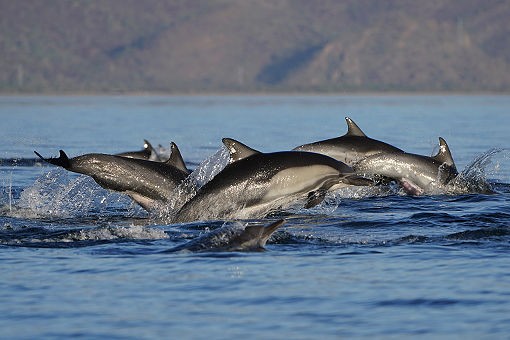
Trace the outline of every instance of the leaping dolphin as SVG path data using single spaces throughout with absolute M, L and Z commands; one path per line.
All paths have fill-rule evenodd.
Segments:
M 273 209 L 298 201 L 304 198 L 308 200 L 306 207 L 311 207 L 320 203 L 323 199 L 328 189 L 342 185 L 371 185 L 371 181 L 356 175 L 351 167 L 330 157 L 321 154 L 298 151 L 288 151 L 269 153 L 261 153 L 233 139 L 225 138 L 221 140 L 230 152 L 231 162 L 210 181 L 200 188 L 196 195 L 187 202 L 177 213 L 175 217 L 175 222 L 183 222 L 201 220 L 243 218 L 252 218 L 264 216 Z
M 149 211 L 155 202 L 167 202 L 172 195 L 173 191 L 190 173 L 186 167 L 176 143 L 171 143 L 172 152 L 169 160 L 164 163 L 151 161 L 143 159 L 130 158 L 114 155 L 92 153 L 70 158 L 61 150 L 58 158 L 44 158 L 34 150 L 35 154 L 48 163 L 62 167 L 69 171 L 90 176 L 103 188 L 124 193 L 128 195 L 145 209 Z
M 435 156 L 430 157 L 408 153 L 381 153 L 369 156 L 357 162 L 353 168 L 359 174 L 368 175 L 383 176 L 397 181 L 407 193 L 415 195 L 426 193 L 433 193 L 444 188 L 444 186 L 457 176 L 458 172 L 449 148 L 446 142 L 443 138 L 439 137 L 439 151 Z
M 260 251 L 264 250 L 265 244 L 272 234 L 281 226 L 286 222 L 283 220 L 279 220 L 268 225 L 252 225 L 244 226 L 238 223 L 230 224 L 225 225 L 204 235 L 190 241 L 183 245 L 175 247 L 164 252 L 190 251 L 193 252 L 218 251 Z
M 352 167 L 359 160 L 368 156 L 380 153 L 399 153 L 404 151 L 391 145 L 368 137 L 364 133 L 351 118 L 345 117 L 347 124 L 348 130 L 346 134 L 339 137 L 302 145 L 295 148 L 293 150 L 314 152 L 324 154 L 343 162 Z

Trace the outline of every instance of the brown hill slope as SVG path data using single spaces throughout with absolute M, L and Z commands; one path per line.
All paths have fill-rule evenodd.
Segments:
M 107 0 L 103 1 L 33 0 L 18 1 L 0 0 L 0 92 L 79 92 L 150 91 L 164 92 L 279 91 L 406 90 L 435 91 L 447 90 L 468 91 L 510 91 L 510 2 L 493 0 L 431 1 L 324 0 L 314 1 L 303 0 L 281 1 L 177 0 Z

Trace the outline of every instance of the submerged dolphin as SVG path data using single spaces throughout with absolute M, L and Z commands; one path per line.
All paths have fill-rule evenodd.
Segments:
M 398 153 L 404 151 L 389 144 L 367 137 L 351 118 L 345 117 L 347 124 L 348 130 L 346 134 L 342 136 L 299 146 L 293 149 L 299 151 L 306 151 L 319 153 L 327 155 L 351 166 L 362 158 L 375 154 L 382 153 Z
M 151 161 L 142 159 L 130 158 L 115 155 L 99 154 L 92 153 L 70 158 L 61 149 L 59 158 L 44 158 L 35 150 L 36 155 L 47 162 L 64 168 L 70 171 L 90 176 L 103 188 L 124 193 L 128 195 L 145 209 L 149 210 L 154 202 L 167 202 L 172 195 L 173 191 L 190 173 L 185 165 L 177 145 L 171 143 L 172 153 L 170 159 L 164 163 Z
M 223 142 L 230 152 L 231 162 L 210 181 L 200 188 L 196 195 L 187 202 L 176 214 L 175 221 L 180 222 L 202 220 L 261 217 L 273 209 L 305 198 L 309 200 L 305 207 L 311 207 L 320 203 L 329 189 L 334 186 L 361 185 L 370 185 L 372 182 L 355 174 L 351 167 L 330 157 L 315 153 L 295 151 L 289 151 L 269 153 L 262 153 L 232 139 L 224 138 Z
M 185 244 L 171 249 L 164 252 L 190 251 L 193 252 L 216 251 L 259 251 L 263 250 L 267 241 L 270 237 L 280 226 L 284 224 L 285 220 L 279 220 L 269 225 L 249 225 L 245 227 L 237 223 L 225 225 L 202 236 L 192 240 Z
M 383 176 L 397 181 L 407 193 L 417 195 L 427 192 L 432 193 L 442 188 L 458 175 L 456 167 L 449 148 L 446 142 L 443 138 L 439 137 L 439 151 L 435 156 L 430 157 L 408 153 L 382 153 L 369 156 L 361 160 L 354 165 L 354 169 L 358 174 L 368 175 Z

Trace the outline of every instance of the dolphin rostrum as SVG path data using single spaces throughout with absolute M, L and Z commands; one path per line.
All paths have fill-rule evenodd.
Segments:
M 371 181 L 355 174 L 351 167 L 330 157 L 321 154 L 297 151 L 288 151 L 269 153 L 261 153 L 233 139 L 225 138 L 221 140 L 230 152 L 231 162 L 219 173 L 199 190 L 176 214 L 175 221 L 182 222 L 202 220 L 263 217 L 271 210 L 307 198 L 306 208 L 315 206 L 322 201 L 327 191 L 332 187 L 352 185 L 372 185 Z
M 363 132 L 351 118 L 345 117 L 347 124 L 348 130 L 346 134 L 339 137 L 302 145 L 295 148 L 293 150 L 314 152 L 324 154 L 352 166 L 359 160 L 370 155 L 381 153 L 394 153 L 403 152 L 402 150 L 391 145 L 368 137 Z
M 458 175 L 454 161 L 449 148 L 446 142 L 443 138 L 439 137 L 439 151 L 435 156 L 430 157 L 408 153 L 381 153 L 366 157 L 357 162 L 353 167 L 358 174 L 368 175 L 383 176 L 397 181 L 407 193 L 417 195 L 424 193 L 433 193 L 442 188 Z
M 227 224 L 204 235 L 190 241 L 185 244 L 175 247 L 164 252 L 190 251 L 193 252 L 218 251 L 259 251 L 263 250 L 267 241 L 276 230 L 286 222 L 283 220 L 279 220 L 268 225 L 250 225 L 244 226 L 239 223 Z
M 145 209 L 149 210 L 155 202 L 167 202 L 173 191 L 190 173 L 185 165 L 177 145 L 171 143 L 172 153 L 170 159 L 164 163 L 151 161 L 143 159 L 131 158 L 114 155 L 92 153 L 70 158 L 61 149 L 59 158 L 43 158 L 38 152 L 34 151 L 39 157 L 48 163 L 62 167 L 69 171 L 90 176 L 103 188 L 124 193 L 128 195 Z

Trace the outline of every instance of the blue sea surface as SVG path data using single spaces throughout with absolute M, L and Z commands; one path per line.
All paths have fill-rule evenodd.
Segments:
M 229 339 L 234 338 L 429 338 L 508 339 L 510 330 L 510 96 L 427 95 L 258 96 L 0 96 L 0 132 L 4 139 L 0 154 L 0 338 L 13 339 L 58 338 L 107 338 L 116 339 L 187 338 Z M 370 188 L 344 190 L 329 197 L 319 207 L 288 211 L 251 221 L 267 224 L 283 216 L 287 223 L 272 236 L 263 252 L 164 252 L 226 224 L 247 221 L 216 221 L 179 224 L 167 223 L 151 216 L 125 196 L 102 189 L 93 180 L 38 161 L 34 149 L 46 157 L 56 156 L 61 148 L 71 157 L 87 153 L 116 153 L 141 149 L 144 139 L 167 148 L 171 140 L 177 144 L 189 168 L 195 169 L 222 150 L 221 137 L 231 137 L 263 152 L 288 150 L 302 144 L 343 135 L 347 130 L 344 117 L 350 116 L 369 137 L 384 141 L 406 151 L 429 156 L 438 151 L 438 136 L 447 140 L 459 171 L 469 177 L 475 190 L 481 182 L 490 186 L 494 194 L 472 191 L 456 194 L 408 196 L 397 190 Z

